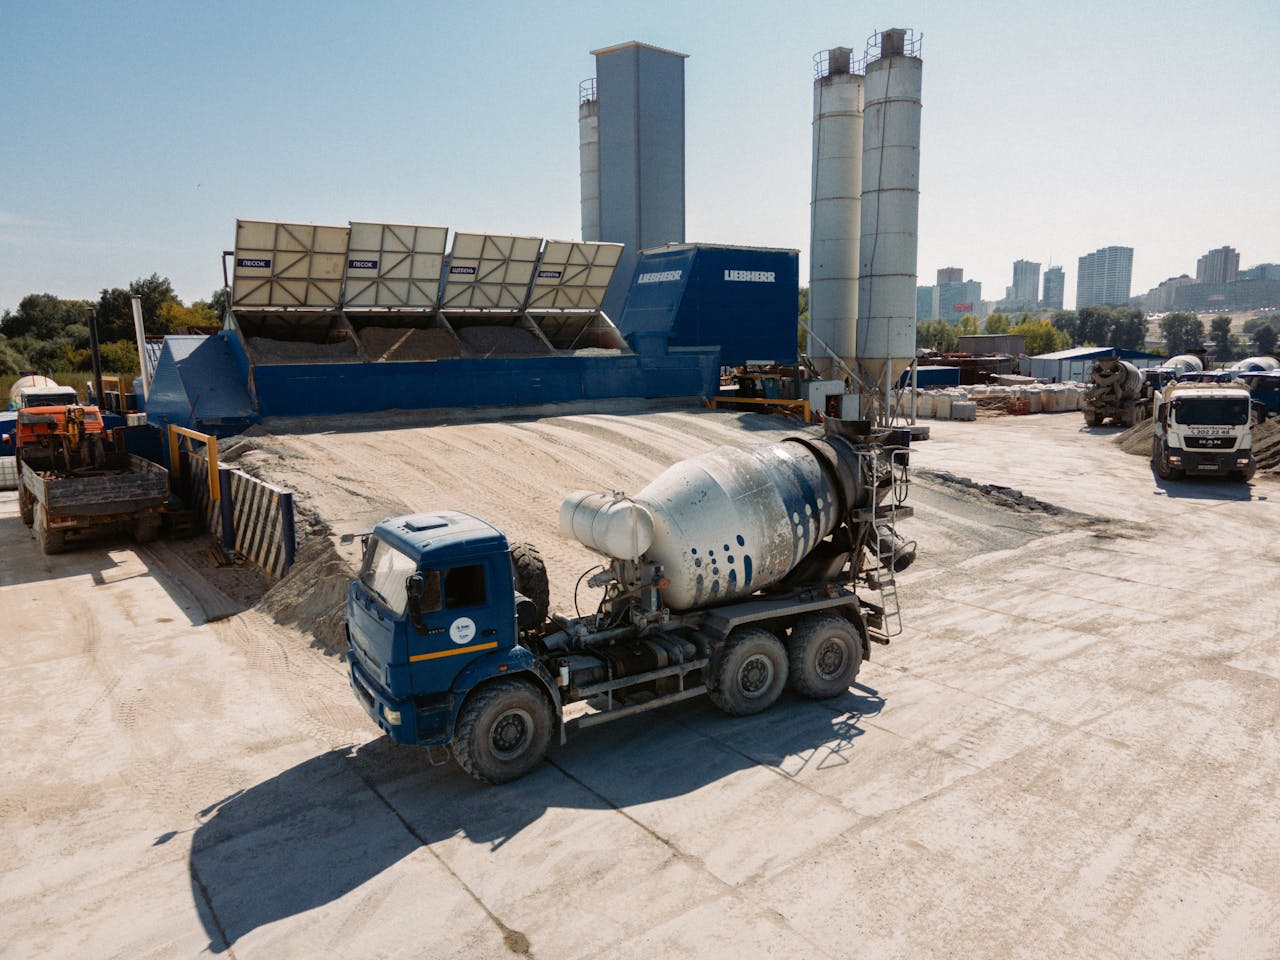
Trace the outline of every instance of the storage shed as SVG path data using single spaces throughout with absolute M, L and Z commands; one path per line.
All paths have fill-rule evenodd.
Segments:
M 1084 382 L 1088 380 L 1094 361 L 1098 359 L 1116 357 L 1128 361 L 1140 369 L 1161 366 L 1165 361 L 1165 357 L 1140 351 L 1110 347 L 1079 347 L 1036 356 L 1029 358 L 1029 374 L 1036 378 L 1052 382 Z

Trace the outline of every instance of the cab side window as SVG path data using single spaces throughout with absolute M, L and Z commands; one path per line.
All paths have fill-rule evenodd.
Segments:
M 486 599 L 484 564 L 478 564 L 450 569 L 444 574 L 444 590 L 445 606 L 449 609 L 485 605 Z

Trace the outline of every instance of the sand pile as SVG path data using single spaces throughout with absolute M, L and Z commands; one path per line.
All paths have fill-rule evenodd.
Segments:
M 538 337 L 529 331 L 514 327 L 490 326 L 474 326 L 464 328 L 458 331 L 459 338 L 470 355 L 485 357 L 492 356 L 504 357 L 521 356 L 544 356 L 549 354 L 548 348 Z
M 1253 453 L 1259 469 L 1280 472 L 1280 420 L 1273 418 L 1253 426 Z M 1114 438 L 1114 442 L 1120 445 L 1125 453 L 1150 458 L 1154 433 L 1154 420 L 1148 419 L 1126 430 Z
M 306 341 L 287 341 L 261 337 L 250 337 L 247 344 L 261 362 L 276 363 L 319 361 L 341 361 L 355 358 L 357 351 L 355 343 L 348 338 L 334 343 L 317 343 Z
M 367 354 L 372 360 L 399 361 L 415 361 L 461 357 L 461 346 L 446 330 L 385 327 L 366 327 L 360 331 L 359 336 Z

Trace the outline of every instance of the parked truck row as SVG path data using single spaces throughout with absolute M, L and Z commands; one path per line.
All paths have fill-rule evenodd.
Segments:
M 916 547 L 898 537 L 893 521 L 908 514 L 907 433 L 859 431 L 856 424 L 830 419 L 823 437 L 805 435 L 770 445 L 722 448 L 674 465 L 633 497 L 580 491 L 567 496 L 560 511 L 561 530 L 601 556 L 603 562 L 578 582 L 600 593 L 595 612 L 569 617 L 548 612 L 549 585 L 539 553 L 478 518 L 449 510 L 386 519 L 366 538 L 360 575 L 350 584 L 347 602 L 349 684 L 372 719 L 397 743 L 422 746 L 448 745 L 460 766 L 478 780 L 497 783 L 520 777 L 540 761 L 552 737 L 704 694 L 730 715 L 752 714 L 771 706 L 788 686 L 803 696 L 826 699 L 847 691 L 874 643 L 885 643 L 900 629 L 893 575 L 913 561 Z

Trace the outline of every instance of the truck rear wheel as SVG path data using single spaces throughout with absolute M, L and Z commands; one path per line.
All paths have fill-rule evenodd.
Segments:
M 66 537 L 64 531 L 49 529 L 47 513 L 43 504 L 39 504 L 35 507 L 34 524 L 35 531 L 43 553 L 48 556 L 66 551 Z
M 795 692 L 813 699 L 826 699 L 846 693 L 859 672 L 862 660 L 862 642 L 857 630 L 845 617 L 827 614 L 806 616 L 800 620 L 793 631 L 788 648 L 790 684 Z
M 549 611 L 549 581 L 544 562 L 539 552 L 532 544 L 519 543 L 512 546 L 511 553 L 517 591 L 534 603 L 540 624 L 546 621 Z
M 715 676 L 716 684 L 707 694 L 717 707 L 729 714 L 743 716 L 761 712 L 776 702 L 786 684 L 789 671 L 786 651 L 781 642 L 770 631 L 757 627 L 739 627 L 730 633 L 720 657 Z
M 460 767 L 478 781 L 497 784 L 517 779 L 530 771 L 543 759 L 549 743 L 553 724 L 551 707 L 546 697 L 527 680 L 511 678 L 495 682 L 480 689 L 469 698 L 459 715 L 452 744 L 452 752 Z
M 19 502 L 20 514 L 23 522 L 26 526 L 31 527 L 34 521 L 34 512 L 33 499 L 30 493 L 24 485 L 19 488 Z
M 154 541 L 159 534 L 162 524 L 162 517 L 158 514 L 146 514 L 135 519 L 132 532 L 134 540 L 139 544 L 144 544 Z

